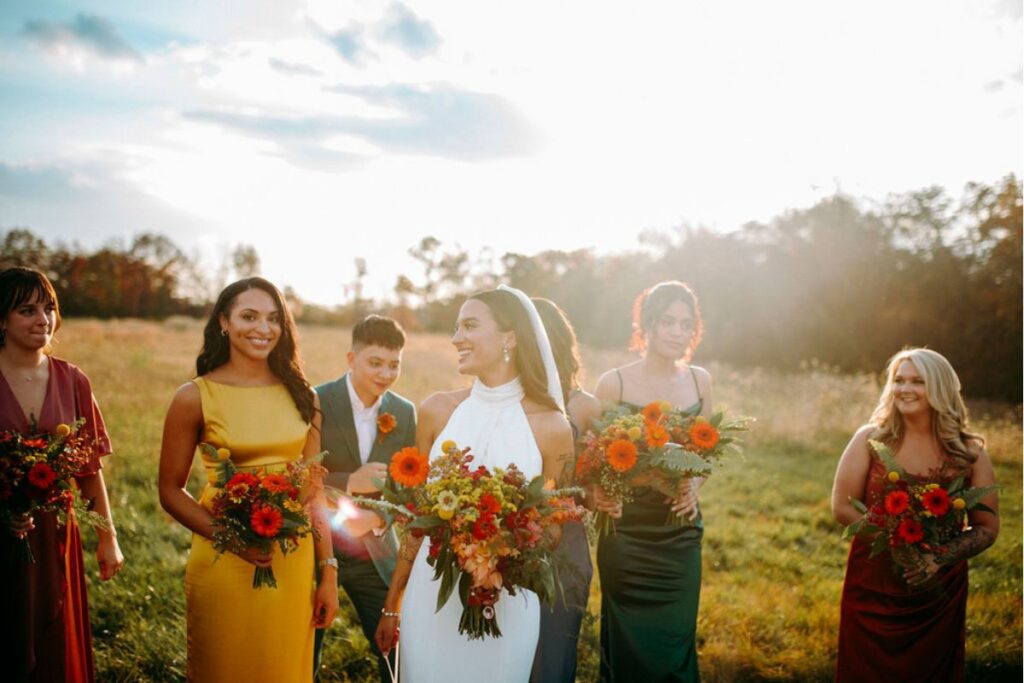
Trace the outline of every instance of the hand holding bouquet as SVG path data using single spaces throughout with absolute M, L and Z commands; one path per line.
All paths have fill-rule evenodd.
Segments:
M 0 514 L 5 520 L 32 515 L 39 512 L 55 512 L 59 523 L 66 524 L 67 515 L 78 499 L 73 479 L 85 470 L 90 461 L 90 450 L 79 430 L 84 421 L 80 420 L 71 425 L 60 424 L 50 433 L 41 433 L 26 437 L 15 431 L 0 431 Z M 105 527 L 107 522 L 99 515 L 80 508 L 78 515 L 87 518 L 94 526 Z M 22 536 L 19 544 L 22 560 L 35 563 L 27 537 Z
M 393 456 L 387 481 L 382 482 L 382 500 L 357 499 L 358 503 L 377 511 L 406 528 L 413 537 L 429 539 L 428 561 L 435 571 L 434 579 L 440 582 L 436 609 L 441 610 L 457 587 L 463 609 L 458 630 L 473 639 L 502 636 L 493 610 L 503 590 L 514 596 L 519 589 L 534 591 L 542 602 L 553 603 L 559 589 L 558 570 L 546 532 L 550 527 L 581 518 L 584 511 L 575 504 L 576 489 L 554 490 L 545 486 L 542 476 L 529 481 L 513 464 L 505 469 L 473 468 L 471 451 L 450 441 L 442 444 L 443 455 L 428 464 L 427 456 L 414 448 L 405 448 Z
M 873 501 L 870 508 L 860 501 L 851 498 L 851 504 L 865 516 L 845 528 L 844 538 L 860 537 L 870 541 L 870 558 L 888 550 L 893 563 L 893 570 L 899 574 L 908 569 L 919 568 L 924 561 L 924 555 L 940 556 L 945 552 L 944 545 L 964 532 L 967 525 L 967 515 L 972 510 L 993 511 L 979 501 L 997 489 L 993 486 L 970 488 L 965 485 L 965 479 L 962 475 L 944 486 L 936 482 L 915 481 L 898 465 L 890 449 L 881 442 L 872 440 L 870 444 L 886 468 L 883 492 L 879 499 Z
M 215 531 L 212 539 L 215 550 L 219 552 L 240 552 L 253 547 L 263 553 L 271 553 L 276 545 L 283 554 L 295 551 L 301 538 L 316 533 L 305 505 L 303 493 L 308 489 L 312 469 L 318 460 L 289 462 L 281 472 L 269 472 L 265 470 L 241 471 L 231 462 L 229 449 L 217 449 L 203 442 L 200 447 L 209 458 L 216 461 L 216 481 L 211 484 L 218 489 L 212 503 Z M 257 566 L 254 571 L 253 588 L 276 587 L 276 581 L 271 567 Z

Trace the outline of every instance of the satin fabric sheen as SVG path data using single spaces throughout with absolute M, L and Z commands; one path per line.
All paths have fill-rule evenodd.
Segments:
M 428 543 L 424 542 L 415 561 L 401 606 L 401 675 L 403 683 L 449 683 L 453 681 L 485 681 L 489 683 L 525 683 L 529 678 L 539 631 L 540 609 L 536 594 L 520 590 L 514 597 L 504 592 L 494 608 L 503 637 L 471 640 L 457 632 L 463 606 L 455 593 L 443 608 L 435 613 L 439 582 L 433 581 L 433 570 L 427 562 Z M 460 448 L 471 447 L 475 465 L 505 468 L 513 462 L 528 479 L 542 474 L 542 458 L 521 405 L 524 393 L 518 378 L 509 383 L 491 389 L 476 381 L 468 398 L 457 407 L 431 449 L 432 460 L 441 454 L 440 445 L 451 438 Z
M 229 552 L 218 556 L 210 541 L 195 533 L 187 564 L 185 578 L 188 637 L 188 679 L 199 683 L 227 681 L 294 683 L 312 680 L 314 638 L 312 601 L 315 588 L 313 539 L 309 535 L 300 542 L 298 551 L 283 555 L 276 548 L 272 568 L 278 587 L 252 588 L 254 566 Z M 199 378 L 194 381 L 201 393 L 204 427 L 201 441 L 230 450 L 232 459 L 239 468 L 265 467 L 271 470 L 301 457 L 309 428 L 283 385 L 260 387 L 234 387 Z M 200 498 L 200 503 L 209 509 L 214 491 L 207 483 Z M 208 478 L 214 464 L 202 456 Z
M 963 680 L 965 649 L 965 624 L 968 578 L 966 560 L 939 572 L 937 585 L 923 590 L 912 591 L 904 580 L 892 570 L 888 552 L 870 559 L 870 543 L 856 537 L 851 544 L 841 602 L 838 652 L 835 680 L 840 682 L 869 681 L 931 682 Z M 885 466 L 873 455 L 867 490 L 867 501 L 878 501 L 884 492 Z M 956 475 L 950 475 L 926 479 L 946 486 Z
M 48 681 L 89 682 L 95 678 L 83 556 L 79 528 L 72 515 L 67 526 L 58 526 L 55 514 L 36 514 L 34 530 L 27 536 L 36 561 L 33 565 L 11 558 L 16 550 L 15 539 L 7 533 L 0 533 L 0 613 L 4 627 L 0 644 L 0 660 L 5 681 L 25 682 Z M 17 431 L 23 434 L 50 432 L 60 423 L 71 425 L 78 417 L 86 420 L 80 431 L 93 446 L 92 459 L 83 474 L 92 474 L 100 469 L 100 457 L 110 452 L 110 443 L 87 377 L 75 365 L 51 356 L 46 396 L 34 431 L 29 424 L 4 377 L 0 374 L 0 429 Z

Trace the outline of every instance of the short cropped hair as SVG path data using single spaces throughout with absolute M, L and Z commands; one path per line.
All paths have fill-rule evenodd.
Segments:
M 387 349 L 401 351 L 405 345 L 406 337 L 403 329 L 399 323 L 392 318 L 375 314 L 371 314 L 359 321 L 352 329 L 352 351 L 357 352 L 368 346 L 376 345 Z

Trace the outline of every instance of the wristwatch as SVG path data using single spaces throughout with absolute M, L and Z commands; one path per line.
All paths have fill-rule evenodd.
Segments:
M 318 567 L 321 568 L 328 566 L 332 567 L 336 570 L 338 570 L 339 566 L 338 560 L 334 557 L 330 557 L 318 561 Z

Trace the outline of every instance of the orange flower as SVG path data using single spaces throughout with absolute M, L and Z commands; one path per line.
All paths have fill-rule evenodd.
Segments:
M 658 448 L 665 445 L 669 440 L 669 432 L 663 427 L 657 423 L 649 422 L 646 425 L 646 443 L 653 448 Z
M 38 449 L 47 447 L 47 440 L 41 436 L 40 438 L 30 439 L 23 439 L 21 444 L 29 448 Z
M 268 474 L 262 479 L 261 484 L 262 488 L 275 493 L 289 491 L 292 487 L 290 483 L 286 477 L 280 474 Z
M 381 439 L 393 430 L 397 424 L 397 420 L 394 415 L 386 412 L 381 412 L 377 419 L 377 425 L 379 434 Z
M 648 404 L 642 408 L 641 413 L 645 421 L 649 423 L 655 423 L 659 421 L 662 416 L 661 403 L 660 401 L 655 401 Z
M 389 467 L 389 473 L 394 480 L 404 486 L 415 486 L 426 481 L 429 466 L 427 455 L 422 453 L 415 447 L 406 447 L 395 453 Z
M 280 529 L 283 523 L 282 513 L 270 505 L 254 506 L 250 520 L 253 531 L 259 535 L 268 538 L 274 537 Z
M 719 440 L 719 433 L 717 429 L 709 423 L 705 421 L 697 421 L 690 427 L 689 434 L 690 439 L 694 446 L 703 449 L 713 449 Z
M 626 439 L 617 439 L 607 447 L 606 454 L 609 465 L 618 472 L 626 472 L 633 468 L 637 461 L 637 448 L 632 442 Z

